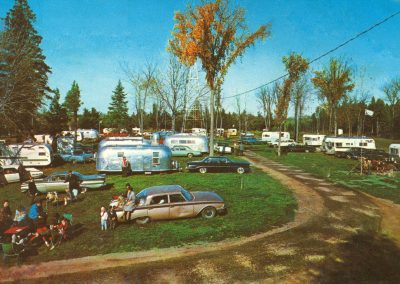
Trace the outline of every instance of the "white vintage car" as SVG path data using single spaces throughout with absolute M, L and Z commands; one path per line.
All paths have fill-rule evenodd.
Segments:
M 9 183 L 19 182 L 20 180 L 20 176 L 18 170 L 19 165 L 9 165 L 5 166 L 2 166 L 3 170 L 4 170 L 4 174 L 7 181 Z M 40 178 L 44 176 L 44 173 L 41 171 L 35 168 L 28 167 L 24 169 L 28 172 L 29 172 L 34 179 Z

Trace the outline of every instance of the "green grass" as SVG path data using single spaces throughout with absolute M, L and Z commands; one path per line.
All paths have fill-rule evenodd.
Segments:
M 400 144 L 400 140 L 395 140 L 383 138 L 374 138 L 374 139 L 376 143 L 376 148 L 378 149 L 382 149 L 388 152 L 389 145 L 392 144 L 396 144 L 394 143 Z
M 337 183 L 350 188 L 357 189 L 378 197 L 391 200 L 396 203 L 400 204 L 400 174 L 398 173 L 391 177 L 387 176 L 371 175 L 362 175 L 357 172 L 351 171 L 357 166 L 359 162 L 354 160 L 350 160 L 337 158 L 331 155 L 326 155 L 322 153 L 290 153 L 284 156 L 278 157 L 275 149 L 270 148 L 263 146 L 253 146 L 252 150 L 263 156 L 282 163 L 282 164 L 295 166 L 315 175 Z
M 51 215 L 54 211 L 72 213 L 74 217 L 74 223 L 82 223 L 85 229 L 81 234 L 64 243 L 53 251 L 49 251 L 44 247 L 40 248 L 38 256 L 29 257 L 28 261 L 33 262 L 126 251 L 131 251 L 176 246 L 193 243 L 204 243 L 250 235 L 263 231 L 267 231 L 270 227 L 285 223 L 293 219 L 296 206 L 295 200 L 285 188 L 266 174 L 257 169 L 253 169 L 252 173 L 243 175 L 233 173 L 215 174 L 184 173 L 145 175 L 135 175 L 128 178 L 123 178 L 118 175 L 111 175 L 107 177 L 107 181 L 114 184 L 111 190 L 95 191 L 81 195 L 83 199 L 66 207 L 62 206 L 58 208 L 49 205 L 48 210 Z M 209 190 L 214 191 L 221 195 L 224 199 L 228 208 L 228 214 L 209 220 L 200 218 L 153 222 L 149 224 L 141 226 L 134 224 L 122 224 L 114 231 L 100 231 L 99 211 L 101 206 L 107 206 L 112 195 L 123 194 L 126 182 L 131 183 L 136 192 L 148 186 L 168 184 L 179 184 L 191 191 Z M 13 210 L 20 204 L 28 206 L 29 198 L 20 192 L 18 184 L 13 184 L 1 189 L 0 199 L 9 199 Z M 74 166 L 64 165 L 50 171 L 57 171 L 71 168 L 82 173 L 94 173 L 94 164 Z M 187 159 L 181 159 L 182 163 Z

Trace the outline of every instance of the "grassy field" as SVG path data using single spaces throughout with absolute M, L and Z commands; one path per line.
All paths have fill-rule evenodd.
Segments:
M 184 173 L 145 175 L 135 175 L 128 178 L 123 178 L 118 175 L 111 175 L 107 177 L 107 182 L 113 184 L 112 189 L 89 192 L 81 195 L 81 199 L 67 206 L 56 207 L 49 205 L 48 210 L 49 214 L 56 212 L 73 214 L 75 224 L 81 223 L 84 229 L 81 233 L 52 251 L 47 250 L 44 246 L 40 248 L 37 255 L 29 257 L 26 261 L 31 262 L 43 261 L 117 252 L 130 251 L 176 246 L 192 243 L 203 243 L 212 242 L 224 239 L 250 235 L 267 230 L 271 227 L 293 220 L 296 203 L 289 191 L 260 170 L 253 169 L 252 173 L 243 175 L 233 173 L 217 174 Z M 228 214 L 209 220 L 201 218 L 156 222 L 140 226 L 136 224 L 123 224 L 113 231 L 100 231 L 99 211 L 101 206 L 107 206 L 112 196 L 123 193 L 127 182 L 131 183 L 136 192 L 148 186 L 171 184 L 179 184 L 192 191 L 208 190 L 218 192 L 224 199 L 228 208 Z M 29 197 L 20 192 L 18 183 L 0 189 L 0 199 L 9 199 L 13 210 L 20 204 L 28 207 Z M 95 172 L 94 164 L 78 165 L 65 165 L 48 171 L 73 169 L 83 173 L 91 173 Z
M 250 149 L 263 156 L 280 162 L 287 165 L 292 165 L 301 168 L 308 172 L 350 188 L 358 189 L 378 197 L 388 199 L 400 204 L 400 175 L 398 172 L 393 177 L 377 175 L 362 175 L 357 172 L 359 171 L 352 171 L 357 166 L 359 162 L 354 160 L 341 159 L 330 155 L 326 155 L 322 153 L 290 153 L 284 156 L 278 157 L 275 149 L 264 146 L 254 146 L 248 149 Z

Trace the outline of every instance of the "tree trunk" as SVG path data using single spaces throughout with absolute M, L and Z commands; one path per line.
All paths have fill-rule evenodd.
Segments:
M 336 137 L 338 135 L 337 122 L 337 110 L 335 107 L 334 112 L 334 133 Z
M 281 134 L 282 124 L 280 124 L 279 127 L 279 131 L 278 146 L 278 157 L 282 156 L 281 155 Z
M 215 88 L 211 88 L 210 101 L 210 156 L 214 156 L 214 116 L 215 94 Z

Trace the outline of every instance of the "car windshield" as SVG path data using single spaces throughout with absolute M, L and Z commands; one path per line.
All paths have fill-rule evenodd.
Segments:
M 184 189 L 181 189 L 181 192 L 184 197 L 187 201 L 192 201 L 193 199 L 193 197 L 191 193 Z

